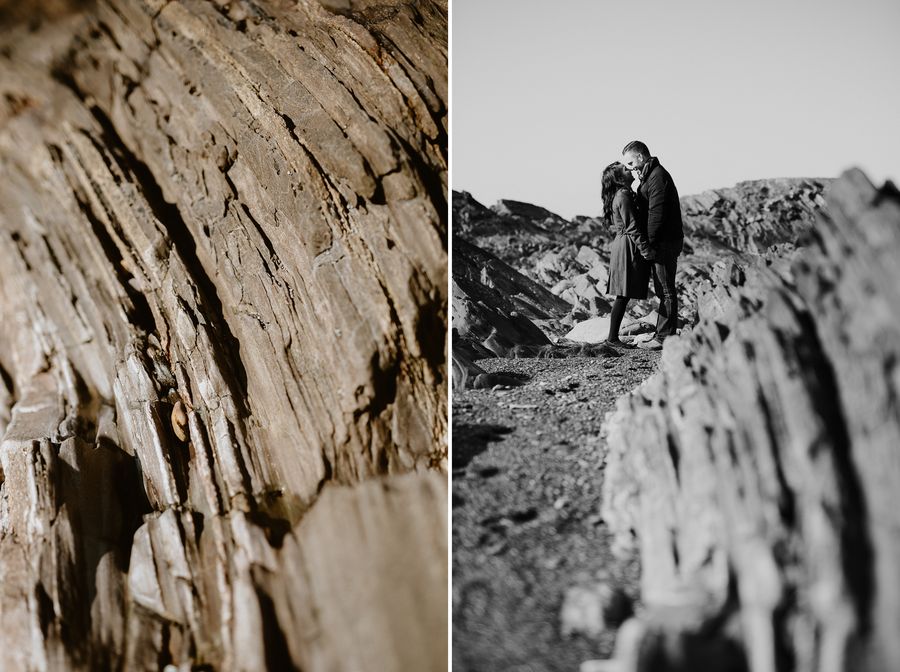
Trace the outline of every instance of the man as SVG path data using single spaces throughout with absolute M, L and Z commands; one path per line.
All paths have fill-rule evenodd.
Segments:
M 678 319 L 678 305 L 675 281 L 677 258 L 681 252 L 684 238 L 680 203 L 677 190 L 670 174 L 649 151 L 647 145 L 640 141 L 632 141 L 625 146 L 622 153 L 623 162 L 636 178 L 639 211 L 646 222 L 650 253 L 646 257 L 652 264 L 655 293 L 659 299 L 658 317 L 655 339 L 639 345 L 644 348 L 660 349 L 664 340 L 675 333 Z

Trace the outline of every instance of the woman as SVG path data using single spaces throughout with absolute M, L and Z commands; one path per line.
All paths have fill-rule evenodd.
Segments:
M 607 294 L 616 296 L 612 309 L 607 343 L 621 347 L 635 347 L 620 341 L 618 333 L 629 299 L 647 299 L 650 271 L 650 264 L 644 258 L 650 254 L 645 226 L 639 225 L 632 193 L 628 186 L 632 179 L 631 174 L 623 164 L 615 161 L 604 169 L 601 182 L 603 210 L 604 218 L 616 235 L 611 248 Z

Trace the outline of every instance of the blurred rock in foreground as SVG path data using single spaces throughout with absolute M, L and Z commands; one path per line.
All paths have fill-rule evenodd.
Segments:
M 828 187 L 828 212 L 809 233 L 810 243 L 787 263 L 759 257 L 743 266 L 730 264 L 699 300 L 699 323 L 689 334 L 666 341 L 659 372 L 622 400 L 607 421 L 610 450 L 604 484 L 604 516 L 623 550 L 636 542 L 641 552 L 643 616 L 621 630 L 617 670 L 631 670 L 877 671 L 900 669 L 900 509 L 895 501 L 900 487 L 900 263 L 900 195 L 890 184 L 878 190 L 856 169 Z

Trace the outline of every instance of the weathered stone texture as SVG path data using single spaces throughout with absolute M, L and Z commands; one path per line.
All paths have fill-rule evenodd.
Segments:
M 519 344 L 548 344 L 549 340 L 538 325 L 543 321 L 561 317 L 568 309 L 567 303 L 491 254 L 455 236 L 454 241 L 453 279 L 454 286 L 453 307 L 453 326 L 457 334 L 477 344 L 490 348 L 498 355 Z
M 810 243 L 788 263 L 760 257 L 755 262 L 723 269 L 718 284 L 700 297 L 700 322 L 690 334 L 667 340 L 658 373 L 620 403 L 608 420 L 609 454 L 604 485 L 604 516 L 621 545 L 631 545 L 635 533 L 642 560 L 643 635 L 630 638 L 619 669 L 742 669 L 744 662 L 754 672 L 777 670 L 886 670 L 900 667 L 900 580 L 897 573 L 900 545 L 896 492 L 900 486 L 900 418 L 896 362 L 900 353 L 900 265 L 900 197 L 891 184 L 876 190 L 860 171 L 850 171 L 829 188 L 828 211 L 809 232 Z
M 0 451 L 3 478 L 0 504 L 0 667 L 7 669 L 158 669 L 166 663 L 230 670 L 442 669 L 446 663 L 446 362 L 447 8 L 445 2 L 333 2 L 109 0 L 35 29 L 9 28 L 0 57 Z

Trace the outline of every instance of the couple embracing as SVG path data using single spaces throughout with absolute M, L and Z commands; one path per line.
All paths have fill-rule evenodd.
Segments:
M 682 218 L 678 193 L 671 176 L 643 142 L 633 140 L 622 151 L 622 161 L 613 163 L 605 168 L 602 177 L 603 216 L 616 234 L 611 249 L 607 294 L 616 296 L 612 309 L 607 343 L 621 347 L 634 347 L 619 340 L 619 330 L 629 299 L 647 299 L 650 275 L 654 279 L 654 291 L 659 300 L 658 319 L 654 338 L 638 347 L 661 350 L 664 339 L 675 333 L 678 319 L 678 306 L 675 282 L 677 260 L 683 245 Z

